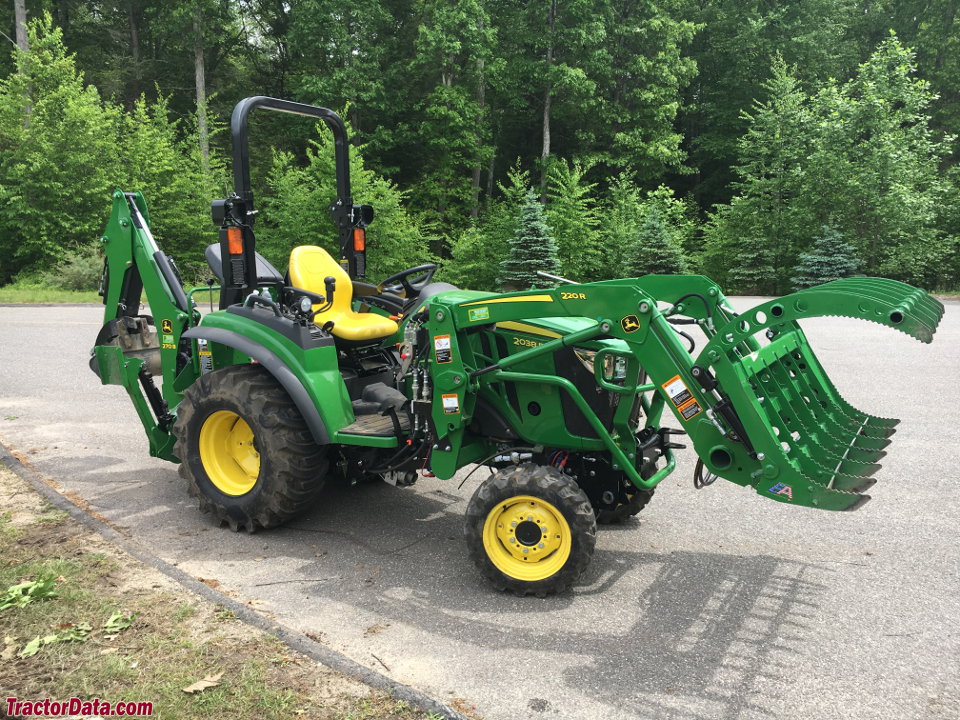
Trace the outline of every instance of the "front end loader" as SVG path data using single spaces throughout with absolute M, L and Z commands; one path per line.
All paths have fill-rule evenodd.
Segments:
M 700 486 L 721 477 L 779 503 L 829 510 L 861 508 L 898 421 L 869 415 L 849 405 L 833 385 L 805 338 L 799 321 L 832 314 L 877 322 L 929 344 L 944 307 L 921 290 L 891 280 L 862 277 L 839 280 L 762 303 L 745 314 L 735 313 L 716 284 L 706 277 L 654 275 L 594 283 L 548 282 L 544 289 L 498 294 L 466 290 L 433 280 L 436 265 L 419 265 L 372 284 L 365 279 L 366 230 L 375 213 L 351 199 L 347 135 L 341 119 L 328 109 L 257 96 L 238 103 L 232 118 L 235 194 L 211 204 L 220 239 L 205 251 L 220 294 L 219 309 L 201 315 L 192 291 L 183 289 L 176 266 L 152 237 L 146 203 L 140 194 L 117 191 L 105 234 L 104 319 L 90 362 L 103 383 L 126 387 L 146 432 L 151 455 L 175 462 L 201 509 L 236 531 L 273 528 L 311 507 L 331 477 L 354 483 L 381 479 L 405 488 L 425 473 L 447 480 L 467 466 L 491 468 L 468 504 L 464 532 L 469 555 L 496 588 L 544 596 L 574 584 L 592 556 L 597 523 L 621 522 L 647 506 L 657 485 L 675 469 L 674 451 L 689 443 L 698 456 L 695 481 Z M 330 206 L 338 236 L 339 260 L 317 244 L 293 248 L 284 274 L 257 253 L 247 147 L 247 117 L 255 108 L 305 115 L 322 120 L 335 136 L 337 195 Z M 696 352 L 682 327 L 702 333 L 705 342 Z

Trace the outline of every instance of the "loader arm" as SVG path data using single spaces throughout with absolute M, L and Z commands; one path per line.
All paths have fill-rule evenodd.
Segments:
M 702 276 L 647 276 L 639 279 L 617 280 L 477 298 L 445 293 L 429 303 L 430 335 L 451 335 L 451 361 L 435 374 L 434 422 L 441 436 L 432 458 L 432 466 L 441 472 L 454 468 L 479 387 L 508 381 L 558 385 L 586 416 L 616 464 L 638 488 L 652 488 L 674 468 L 668 451 L 667 466 L 648 479 L 640 476 L 636 432 L 621 415 L 609 433 L 590 410 L 579 391 L 563 378 L 522 371 L 525 362 L 560 348 L 604 338 L 622 340 L 624 350 L 604 350 L 632 361 L 624 384 L 617 387 L 604 378 L 598 361 L 595 365 L 597 385 L 626 394 L 653 394 L 644 399 L 646 422 L 656 425 L 663 405 L 670 408 L 709 471 L 781 502 L 833 510 L 856 509 L 870 498 L 861 492 L 870 486 L 895 422 L 856 411 L 835 391 L 796 321 L 816 316 L 839 315 L 879 322 L 929 343 L 944 308 L 922 291 L 894 281 L 865 278 L 841 280 L 765 303 L 738 317 L 715 284 Z M 509 356 L 491 365 L 482 365 L 459 335 L 497 323 L 578 316 L 595 320 L 590 326 Z M 704 331 L 709 341 L 696 359 L 691 357 L 668 321 L 669 313 L 684 316 Z M 634 381 L 641 366 L 651 381 L 641 386 Z M 658 302 L 671 306 L 660 310 Z

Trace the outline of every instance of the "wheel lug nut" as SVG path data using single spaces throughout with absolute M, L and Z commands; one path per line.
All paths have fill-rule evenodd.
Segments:
M 513 543 L 517 541 L 516 540 L 514 537 L 510 537 L 509 540 L 509 542 Z
M 537 547 L 540 549 L 542 549 L 546 546 L 543 545 L 545 544 L 541 542 L 542 543 L 539 543 Z

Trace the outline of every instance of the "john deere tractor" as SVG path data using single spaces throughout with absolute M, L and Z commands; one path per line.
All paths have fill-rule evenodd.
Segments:
M 597 524 L 621 521 L 641 511 L 675 466 L 674 451 L 689 443 L 698 456 L 695 481 L 702 485 L 721 477 L 779 503 L 833 510 L 860 508 L 898 421 L 862 413 L 842 399 L 808 344 L 798 320 L 835 314 L 877 322 L 929 343 L 943 313 L 942 305 L 922 291 L 892 280 L 861 277 L 840 280 L 768 301 L 739 316 L 707 277 L 658 275 L 582 284 L 551 278 L 539 289 L 501 294 L 465 290 L 434 280 L 435 264 L 415 266 L 374 283 L 365 280 L 366 229 L 375 212 L 351 198 L 347 134 L 342 120 L 331 110 L 267 97 L 241 100 L 231 116 L 235 194 L 211 204 L 220 239 L 206 248 L 206 258 L 219 283 L 219 309 L 200 316 L 193 291 L 184 290 L 175 264 L 151 234 L 149 213 L 141 193 L 116 191 L 103 242 L 105 320 L 90 361 L 103 383 L 125 386 L 147 434 L 151 455 L 175 462 L 201 509 L 235 531 L 274 528 L 311 507 L 331 477 L 356 482 L 377 479 L 408 487 L 424 472 L 446 480 L 468 465 L 488 465 L 492 472 L 470 499 L 463 528 L 470 557 L 496 588 L 541 595 L 565 589 L 577 580 L 593 554 Z M 248 115 L 257 108 L 321 119 L 334 135 L 337 195 L 329 207 L 338 235 L 339 259 L 315 243 L 294 247 L 284 273 L 257 254 L 248 149 Z M 684 328 L 705 336 L 697 351 Z M 679 429 L 662 426 L 664 410 L 672 414 Z

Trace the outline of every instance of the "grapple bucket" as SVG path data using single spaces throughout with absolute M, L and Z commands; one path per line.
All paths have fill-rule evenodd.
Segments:
M 699 366 L 712 368 L 717 384 L 715 393 L 722 403 L 725 397 L 733 411 L 710 419 L 724 434 L 725 442 L 708 449 L 705 461 L 711 470 L 739 484 L 751 484 L 760 494 L 794 504 L 837 510 L 854 510 L 870 498 L 862 493 L 875 483 L 874 477 L 899 420 L 874 416 L 856 409 L 841 396 L 814 353 L 797 321 L 816 316 L 841 316 L 864 319 L 891 327 L 929 344 L 944 311 L 943 305 L 920 290 L 896 281 L 873 278 L 852 278 L 839 280 L 767 302 L 735 318 L 718 330 L 696 361 Z M 770 340 L 765 345 L 757 341 L 757 334 Z

